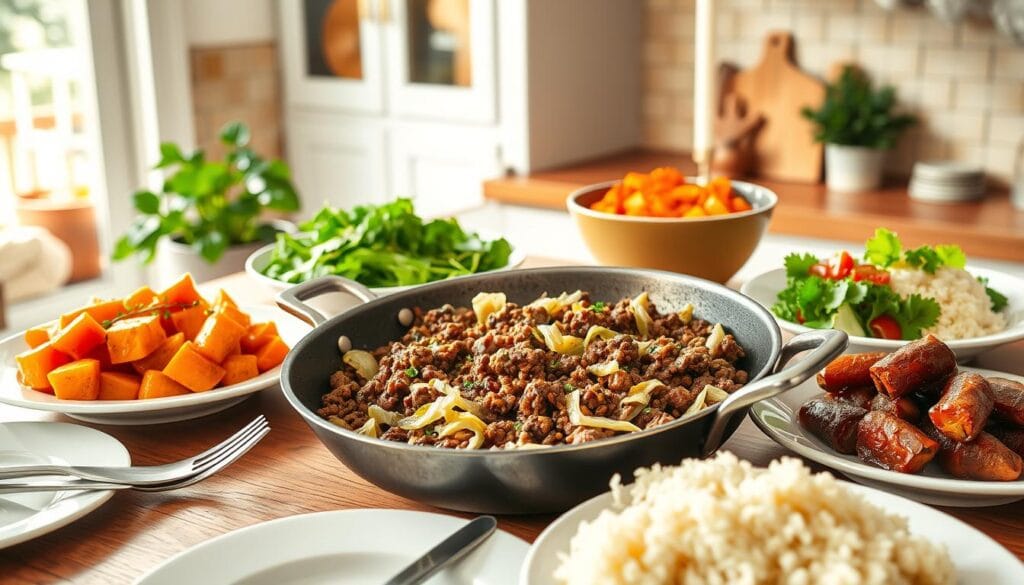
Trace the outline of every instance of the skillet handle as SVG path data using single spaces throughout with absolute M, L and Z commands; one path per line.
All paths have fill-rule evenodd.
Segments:
M 723 441 L 726 429 L 732 416 L 743 412 L 756 402 L 776 396 L 801 384 L 842 353 L 848 345 L 848 336 L 845 332 L 836 330 L 816 330 L 797 335 L 783 346 L 779 360 L 774 369 L 775 373 L 750 384 L 733 393 L 720 404 L 702 450 L 702 456 L 707 457 L 716 451 Z M 812 352 L 792 366 L 786 368 L 787 363 L 797 354 L 808 350 Z
M 377 298 L 376 294 L 363 285 L 353 280 L 333 275 L 327 275 L 297 285 L 283 291 L 277 295 L 276 302 L 280 308 L 315 327 L 325 322 L 329 317 L 304 302 L 308 300 L 329 292 L 342 292 L 353 296 L 364 303 L 371 301 Z

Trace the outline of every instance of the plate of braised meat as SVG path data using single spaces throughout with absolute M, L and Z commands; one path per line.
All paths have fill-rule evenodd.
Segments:
M 859 482 L 930 504 L 967 507 L 988 506 L 1024 499 L 1024 377 L 982 369 L 958 366 L 953 352 L 940 339 L 929 335 L 893 351 L 842 355 L 821 370 L 817 378 L 775 398 L 758 403 L 750 410 L 754 422 L 778 443 L 807 458 L 841 472 Z

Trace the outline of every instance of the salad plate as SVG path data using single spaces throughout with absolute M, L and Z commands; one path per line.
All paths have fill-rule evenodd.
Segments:
M 376 509 L 357 509 L 314 513 L 283 518 L 243 528 L 202 543 L 173 557 L 137 581 L 137 585 L 155 585 L 189 583 L 232 583 L 250 585 L 289 583 L 318 584 L 336 583 L 379 585 L 464 525 L 466 520 L 450 516 L 422 512 Z M 501 530 L 497 531 L 465 557 L 434 576 L 429 582 L 434 585 L 513 585 L 529 547 L 527 543 Z
M 132 463 L 129 453 L 118 440 L 97 430 L 75 424 L 47 422 L 13 422 L 0 424 L 0 467 L 19 465 L 44 464 L 101 466 L 128 466 Z M 0 549 L 23 542 L 60 528 L 93 511 L 112 497 L 114 491 L 44 492 L 0 495 Z
M 800 407 L 810 399 L 821 396 L 823 391 L 813 378 L 799 386 L 776 397 L 756 403 L 751 408 L 749 416 L 762 431 L 782 446 L 806 458 L 836 470 L 858 482 L 928 504 L 957 507 L 979 507 L 999 505 L 1024 499 L 1024 479 L 1004 482 L 956 479 L 944 473 L 934 461 L 919 474 L 909 474 L 886 470 L 863 462 L 855 455 L 841 455 L 799 424 L 798 415 Z M 1000 377 L 1024 382 L 1024 377 L 988 370 L 960 366 L 960 372 L 974 372 L 986 377 Z
M 13 357 L 29 348 L 20 332 L 0 342 L 0 403 L 36 410 L 58 412 L 73 418 L 93 423 L 117 425 L 139 425 L 165 423 L 191 419 L 215 413 L 228 408 L 244 400 L 250 395 L 276 385 L 280 379 L 281 365 L 244 382 L 204 392 L 146 400 L 61 400 L 50 394 L 34 390 L 20 384 L 17 377 L 19 371 Z M 247 306 L 242 309 L 253 317 L 254 322 L 273 321 L 277 324 L 279 335 L 291 348 L 312 329 L 306 324 L 272 306 Z
M 989 585 L 1010 585 L 1024 582 L 1024 565 L 1004 547 L 980 531 L 941 511 L 875 489 L 846 483 L 847 488 L 889 513 L 907 518 L 911 533 L 923 536 L 935 543 L 944 546 L 949 551 L 956 570 L 959 583 L 985 583 Z M 531 546 L 520 574 L 519 585 L 545 585 L 552 582 L 552 576 L 559 564 L 559 554 L 567 552 L 572 538 L 577 532 L 581 522 L 594 520 L 603 510 L 613 507 L 612 492 L 606 492 L 579 505 L 563 515 L 545 529 Z

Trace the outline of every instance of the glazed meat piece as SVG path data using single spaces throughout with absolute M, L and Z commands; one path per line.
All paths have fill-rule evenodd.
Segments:
M 859 422 L 868 411 L 863 408 L 844 402 L 818 398 L 806 402 L 799 410 L 798 417 L 800 425 L 841 453 L 850 454 L 856 453 L 857 431 Z
M 892 398 L 898 398 L 914 391 L 936 387 L 956 372 L 956 359 L 952 351 L 943 343 L 931 334 L 924 338 L 912 342 L 883 358 L 870 367 L 870 375 L 878 391 Z
M 849 388 L 833 393 L 828 393 L 824 396 L 828 399 L 847 403 L 869 410 L 871 402 L 877 394 L 873 386 L 867 386 L 865 387 L 859 387 Z
M 982 432 L 972 441 L 965 443 L 952 443 L 949 448 L 943 447 L 940 451 L 937 460 L 945 471 L 957 478 L 987 481 L 1012 481 L 1020 478 L 1024 463 L 1019 455 L 1005 445 L 996 437 L 986 432 Z
M 869 410 L 886 412 L 904 420 L 914 423 L 920 419 L 921 411 L 916 402 L 908 397 L 903 397 L 892 399 L 883 394 L 876 394 L 870 403 Z
M 822 369 L 817 375 L 817 384 L 828 393 L 840 393 L 847 389 L 869 387 L 873 384 L 869 368 L 887 355 L 883 352 L 852 354 L 843 355 L 834 360 Z
M 994 405 L 993 394 L 985 378 L 975 373 L 966 372 L 956 375 L 948 381 L 939 400 L 929 411 L 929 418 L 937 430 L 947 437 L 959 442 L 971 441 L 982 432 Z
M 1024 385 L 1017 381 L 996 377 L 986 378 L 994 397 L 994 414 L 1001 419 L 1019 425 L 1024 425 Z
M 1001 425 L 989 425 L 986 430 L 1001 441 L 1007 447 L 1022 457 L 1024 457 L 1024 429 L 1006 427 Z
M 939 449 L 939 444 L 913 425 L 889 413 L 878 411 L 873 411 L 866 414 L 859 424 L 855 451 L 862 460 L 886 469 L 903 473 L 917 473 L 930 461 L 934 458 Z

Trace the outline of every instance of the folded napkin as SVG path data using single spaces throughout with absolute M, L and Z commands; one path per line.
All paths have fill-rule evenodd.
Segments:
M 31 226 L 12 226 L 0 229 L 0 281 L 3 285 L 5 302 L 12 302 L 40 295 L 58 288 L 68 281 L 72 268 L 72 254 L 67 245 L 43 228 Z

